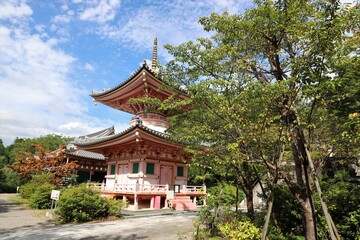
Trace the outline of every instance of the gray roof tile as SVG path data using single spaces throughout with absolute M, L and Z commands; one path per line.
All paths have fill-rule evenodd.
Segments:
M 73 151 L 69 150 L 65 150 L 67 151 L 65 152 L 67 155 L 79 157 L 91 159 L 98 160 L 105 160 L 105 159 L 104 155 L 97 153 L 92 152 L 84 150 L 77 150 Z

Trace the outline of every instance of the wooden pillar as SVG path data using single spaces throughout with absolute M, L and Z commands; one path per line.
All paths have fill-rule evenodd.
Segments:
M 187 190 L 186 185 L 182 185 L 182 191 L 183 193 L 187 193 Z
M 161 208 L 161 196 L 155 196 L 154 208 L 157 210 L 160 210 Z
M 154 209 L 154 202 L 155 198 L 156 197 L 152 196 L 150 202 L 150 209 Z
M 105 183 L 103 179 L 101 186 L 101 190 L 104 191 L 105 189 Z
M 138 210 L 138 197 L 136 193 L 134 196 L 134 209 L 137 210 Z

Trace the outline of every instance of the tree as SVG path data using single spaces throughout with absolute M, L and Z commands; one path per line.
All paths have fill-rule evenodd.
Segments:
M 350 48 L 345 42 L 356 42 L 356 32 L 352 34 L 345 34 L 346 30 L 358 28 L 359 12 L 354 8 L 340 6 L 339 1 L 255 1 L 256 8 L 245 11 L 243 15 L 215 14 L 199 19 L 204 29 L 216 33 L 211 39 L 198 39 L 197 43 L 189 42 L 176 47 L 166 46 L 169 52 L 175 57 L 161 73 L 163 79 L 176 88 L 186 89 L 190 97 L 182 105 L 174 98 L 164 104 L 163 108 L 173 108 L 191 104 L 191 110 L 176 117 L 171 132 L 183 139 L 200 144 L 209 143 L 210 154 L 216 154 L 226 162 L 245 170 L 245 176 L 250 173 L 247 169 L 255 162 L 262 162 L 266 168 L 273 183 L 279 178 L 283 179 L 299 204 L 303 215 L 305 235 L 307 239 L 317 239 L 314 202 L 312 196 L 314 181 L 317 191 L 321 194 L 316 174 L 316 167 L 322 165 L 315 165 L 311 155 L 321 152 L 321 159 L 326 161 L 329 150 L 336 155 L 337 142 L 328 141 L 329 131 L 321 131 L 321 126 L 328 120 L 336 123 L 336 119 L 329 115 L 326 107 L 337 97 L 329 91 L 340 84 L 340 78 L 330 76 L 336 72 L 335 67 L 346 58 L 352 58 L 354 50 L 358 49 L 353 43 Z M 327 213 L 326 204 L 322 201 L 330 236 L 335 240 L 336 232 L 332 226 L 330 217 Z M 283 153 L 287 153 L 283 162 L 279 162 Z
M 53 183 L 57 185 L 60 184 L 63 178 L 71 175 L 71 170 L 75 169 L 77 165 L 75 161 L 68 162 L 65 156 L 65 144 L 56 151 L 52 151 L 42 146 L 33 144 L 32 146 L 35 150 L 33 151 L 36 153 L 28 152 L 19 152 L 22 156 L 16 159 L 14 163 L 11 167 L 14 170 L 19 173 L 20 177 L 29 179 L 37 175 L 42 174 L 47 174 L 51 173 L 55 175 Z
M 35 148 L 32 147 L 33 144 L 41 145 L 48 149 L 52 151 L 54 151 L 64 144 L 66 144 L 70 142 L 72 138 L 54 134 L 47 134 L 49 135 L 42 136 L 35 138 L 15 138 L 14 143 L 10 145 L 6 148 L 8 153 L 8 164 L 12 164 L 17 158 L 21 156 L 20 152 L 30 152 L 35 153 Z
M 4 147 L 2 139 L 0 139 L 0 168 L 1 168 L 6 165 L 7 165 L 9 160 L 8 159 L 7 149 Z

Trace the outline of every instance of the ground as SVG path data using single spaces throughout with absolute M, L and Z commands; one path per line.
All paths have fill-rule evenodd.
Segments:
M 195 217 L 194 213 L 183 212 L 163 215 L 156 215 L 138 216 L 121 220 L 97 223 L 75 224 L 55 225 L 44 217 L 39 215 L 37 211 L 25 209 L 18 204 L 13 203 L 8 200 L 9 194 L 0 194 L 0 239 L 24 239 L 29 240 L 33 239 L 39 240 L 44 239 L 62 239 L 71 240 L 71 239 L 116 240 L 155 239 L 153 240 L 192 239 L 193 230 L 193 224 Z

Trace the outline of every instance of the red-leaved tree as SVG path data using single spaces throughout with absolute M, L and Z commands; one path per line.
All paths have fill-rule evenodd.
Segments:
M 24 179 L 28 179 L 36 175 L 45 174 L 54 174 L 54 184 L 59 185 L 63 178 L 69 176 L 73 169 L 77 168 L 77 163 L 73 161 L 68 161 L 65 154 L 65 145 L 62 145 L 58 150 L 52 151 L 40 145 L 32 144 L 32 147 L 35 148 L 35 155 L 30 152 L 19 152 L 22 156 L 16 159 L 14 163 L 11 167 L 14 170 L 19 173 L 20 177 Z

